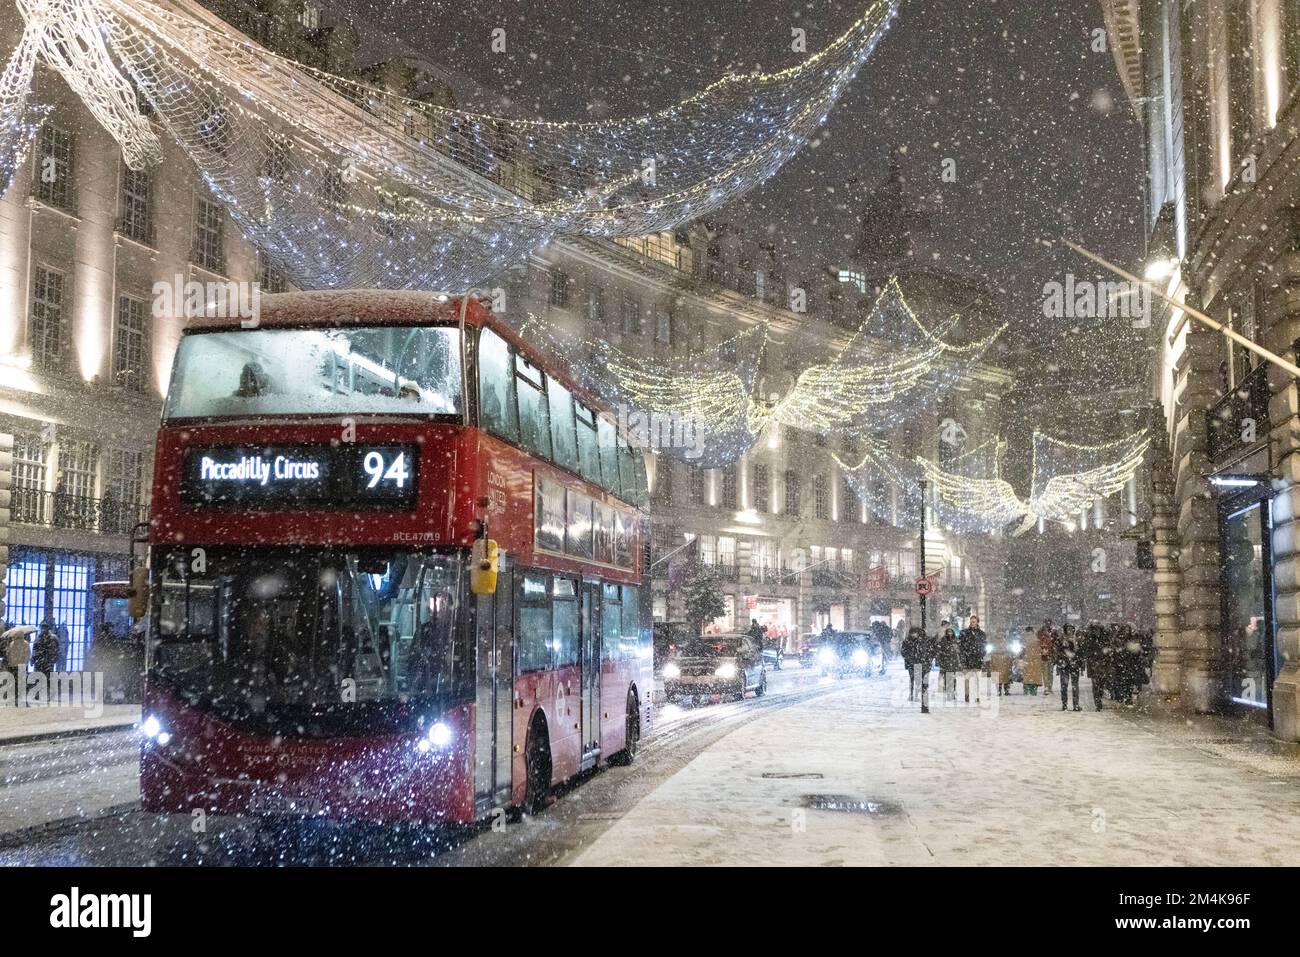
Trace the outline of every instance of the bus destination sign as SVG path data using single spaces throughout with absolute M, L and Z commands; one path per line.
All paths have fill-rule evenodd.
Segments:
M 412 510 L 416 505 L 418 452 L 414 445 L 373 445 L 347 444 L 335 446 L 327 445 L 190 447 L 185 454 L 181 496 L 187 504 L 218 507 L 241 506 L 278 509 L 382 507 L 397 510 Z

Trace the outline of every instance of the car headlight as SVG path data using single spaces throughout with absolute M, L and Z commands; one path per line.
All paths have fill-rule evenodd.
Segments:
M 822 649 L 818 654 L 818 661 L 824 665 L 832 665 L 836 663 L 838 659 L 834 651 L 829 649 Z
M 715 675 L 724 679 L 731 679 L 735 677 L 737 673 L 735 664 L 728 662 L 719 666 L 715 671 Z
M 868 653 L 863 649 L 856 649 L 852 655 L 852 663 L 857 667 L 864 667 L 868 664 L 870 659 Z
M 1012 641 L 1009 646 L 1010 650 L 1014 654 L 1019 654 L 1023 649 L 1022 643 L 1018 641 Z
M 680 677 L 680 669 L 675 663 L 669 662 L 663 668 L 662 673 L 665 678 L 674 679 Z
M 989 643 L 986 644 L 984 649 L 986 654 L 990 654 L 993 652 L 994 648 L 993 644 Z

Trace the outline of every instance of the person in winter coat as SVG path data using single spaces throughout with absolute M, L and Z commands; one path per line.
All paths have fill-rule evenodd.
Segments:
M 903 641 L 901 649 L 909 674 L 909 701 L 913 700 L 919 695 L 922 713 L 928 713 L 929 689 L 929 678 L 935 655 L 934 641 L 919 627 L 911 627 Z
M 1040 652 L 1040 645 L 1031 626 L 1026 627 L 1022 655 L 1021 665 L 1023 688 L 1023 693 L 1036 696 L 1039 686 L 1043 684 L 1044 662 Z
M 942 624 L 942 630 L 937 640 L 936 659 L 940 671 L 941 685 L 945 699 L 956 700 L 956 677 L 961 665 L 959 641 L 954 631 L 945 620 Z
M 1079 698 L 1079 682 L 1083 659 L 1080 644 L 1076 637 L 1074 626 L 1066 624 L 1062 638 L 1054 644 L 1055 667 L 1060 679 L 1062 710 L 1067 710 L 1067 690 L 1072 692 L 1074 711 L 1080 711 Z
M 1101 697 L 1110 683 L 1110 643 L 1106 637 L 1106 630 L 1100 623 L 1092 622 L 1083 636 L 1083 660 L 1088 669 L 1088 679 L 1092 684 L 1092 702 L 1097 710 L 1101 711 Z
M 1050 694 L 1052 691 L 1053 681 L 1052 677 L 1054 656 L 1053 645 L 1055 634 L 1051 619 L 1045 619 L 1044 623 L 1037 633 L 1037 643 L 1043 671 L 1046 677 L 1046 693 Z
M 1005 636 L 999 636 L 994 638 L 992 642 L 993 648 L 989 662 L 990 675 L 997 687 L 997 693 L 1000 697 L 1004 694 L 1009 695 L 1012 681 L 1013 659 L 1009 649 L 1009 642 Z
M 962 679 L 965 689 L 965 702 L 970 703 L 973 686 L 976 704 L 980 701 L 979 689 L 987 643 L 987 635 L 979 626 L 979 616 L 972 616 L 968 626 L 959 637 L 959 650 Z
M 60 655 L 60 644 L 56 633 L 50 625 L 46 624 L 40 631 L 33 648 L 32 659 L 34 670 L 43 673 L 48 680 L 58 663 Z
M 23 633 L 14 635 L 8 643 L 5 649 L 7 667 L 14 677 L 19 694 L 23 693 L 25 687 L 24 680 L 30 659 L 30 646 L 27 634 Z

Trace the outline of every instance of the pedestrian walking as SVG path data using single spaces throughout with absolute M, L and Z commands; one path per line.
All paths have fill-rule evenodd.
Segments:
M 929 679 L 935 656 L 935 643 L 921 627 L 911 627 L 904 639 L 902 650 L 909 673 L 909 702 L 919 697 L 922 713 L 929 713 Z
M 1013 676 L 1013 657 L 1010 651 L 1009 642 L 1005 635 L 995 637 L 992 641 L 992 650 L 990 654 L 989 665 L 990 676 L 996 685 L 998 696 L 1009 695 Z
M 962 631 L 959 637 L 959 650 L 962 679 L 965 689 L 965 702 L 970 703 L 973 686 L 976 704 L 980 702 L 980 685 L 986 652 L 987 636 L 979 626 L 979 616 L 972 616 L 967 628 Z
M 1024 645 L 1022 652 L 1021 667 L 1023 687 L 1023 694 L 1037 696 L 1039 687 L 1043 684 L 1044 663 L 1039 650 L 1039 644 L 1032 627 L 1027 626 L 1025 630 Z
M 1094 621 L 1087 628 L 1082 644 L 1082 654 L 1091 686 L 1095 710 L 1102 710 L 1103 694 L 1110 680 L 1109 669 L 1110 650 L 1105 627 Z
M 1053 668 L 1053 652 L 1054 630 L 1051 619 L 1046 619 L 1037 634 L 1037 643 L 1042 665 L 1042 670 L 1045 675 L 1046 685 L 1045 693 L 1050 694 L 1053 688 L 1052 678 Z
M 1080 711 L 1079 698 L 1079 684 L 1082 661 L 1081 649 L 1073 625 L 1067 624 L 1060 639 L 1054 643 L 1054 664 L 1060 680 L 1061 711 L 1067 710 L 1067 690 L 1072 694 L 1073 711 Z
M 908 630 L 900 645 L 900 651 L 909 680 L 909 701 L 915 701 L 919 690 L 916 671 L 922 655 L 925 635 L 922 629 L 914 627 Z
M 32 650 L 32 662 L 34 670 L 43 674 L 48 681 L 59 660 L 59 641 L 56 633 L 48 622 L 41 628 Z
M 942 623 L 942 630 L 938 638 L 936 652 L 936 661 L 940 670 L 940 682 L 945 700 L 956 700 L 956 677 L 960 667 L 960 645 L 956 634 L 946 621 Z
M 6 666 L 14 678 L 18 694 L 22 695 L 25 691 L 25 677 L 30 659 L 31 651 L 29 640 L 29 631 L 16 631 L 9 640 L 5 648 Z

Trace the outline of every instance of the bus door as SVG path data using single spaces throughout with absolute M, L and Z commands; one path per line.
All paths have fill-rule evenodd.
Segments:
M 498 586 L 494 595 L 472 596 L 476 602 L 475 628 L 476 690 L 475 726 L 475 798 L 480 811 L 492 806 L 504 807 L 509 803 L 511 791 L 513 703 L 514 693 L 512 570 L 506 554 L 502 552 L 499 558 Z
M 601 622 L 601 603 L 602 587 L 600 582 L 583 581 L 582 671 L 582 712 L 583 756 L 582 765 L 584 769 L 593 765 L 599 757 L 600 747 Z

